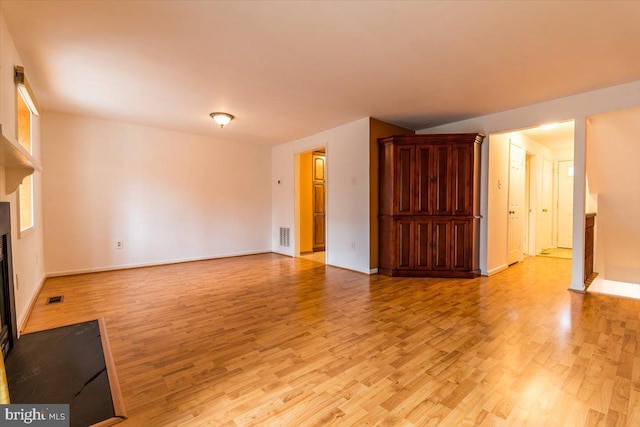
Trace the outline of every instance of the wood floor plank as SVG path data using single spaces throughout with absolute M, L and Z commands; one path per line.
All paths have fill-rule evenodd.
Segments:
M 556 258 L 530 258 L 494 276 L 473 279 L 397 278 L 366 275 L 273 254 L 251 256 L 47 279 L 26 327 L 27 332 L 105 317 L 128 418 L 121 426 L 357 426 L 368 425 L 409 426 L 592 425 L 629 426 L 640 423 L 640 301 L 600 295 L 568 293 L 572 262 Z M 65 295 L 63 304 L 44 305 L 47 296 Z

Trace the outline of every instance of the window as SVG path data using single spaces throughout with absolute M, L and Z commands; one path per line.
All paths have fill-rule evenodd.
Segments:
M 23 179 L 22 183 L 18 189 L 19 228 L 21 233 L 33 227 L 34 223 L 33 198 L 33 175 L 29 175 Z M 31 155 L 32 112 L 28 105 L 28 101 L 25 99 L 22 91 L 17 91 L 17 125 L 18 143 Z

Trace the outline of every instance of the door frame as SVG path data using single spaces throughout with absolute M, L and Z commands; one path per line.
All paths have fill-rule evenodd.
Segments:
M 330 180 L 329 173 L 329 151 L 327 145 L 308 148 L 294 153 L 294 220 L 293 257 L 298 258 L 302 255 L 300 251 L 301 245 L 300 239 L 301 237 L 300 201 L 301 190 L 300 175 L 300 159 L 302 154 L 308 153 L 312 153 L 316 151 L 325 151 L 325 264 L 328 259 L 330 245 L 329 238 L 329 207 L 329 184 Z
M 488 157 L 483 157 L 488 164 L 484 177 L 483 190 L 487 190 L 486 207 L 483 211 L 487 213 L 485 230 L 481 228 L 486 244 L 486 257 L 481 253 L 480 261 L 483 275 L 491 276 L 508 268 L 508 222 L 509 202 L 508 197 L 510 160 L 510 139 L 519 137 L 520 133 L 541 126 L 530 126 L 526 127 L 489 132 Z M 542 208 L 542 204 L 536 199 L 541 188 L 541 166 L 543 158 L 551 158 L 553 162 L 552 185 L 551 227 L 552 233 L 550 247 L 554 246 L 557 239 L 556 210 L 557 203 L 556 184 L 556 159 L 563 159 L 567 157 L 576 161 L 576 140 L 579 136 L 580 123 L 574 118 L 560 120 L 559 124 L 571 123 L 573 130 L 573 146 L 570 154 L 567 146 L 554 149 L 548 146 L 554 154 L 546 154 L 540 148 L 528 144 L 538 142 L 533 138 L 531 142 L 525 138 L 519 143 L 525 150 L 525 154 L 536 154 L 532 159 L 531 194 L 531 205 L 534 210 L 531 227 L 538 227 L 538 219 L 541 213 L 535 212 L 535 208 Z M 530 247 L 537 239 L 537 235 L 529 234 Z M 574 205 L 574 211 L 578 217 L 574 217 L 574 222 L 580 219 Z M 574 179 L 574 197 L 578 182 Z M 576 232 L 574 223 L 574 244 L 576 244 Z M 571 269 L 575 271 L 576 263 L 573 261 Z

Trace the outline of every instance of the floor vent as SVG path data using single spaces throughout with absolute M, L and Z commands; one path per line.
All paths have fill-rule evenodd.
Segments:
M 290 228 L 286 227 L 280 227 L 280 246 L 283 247 L 289 247 L 290 245 Z
M 47 305 L 50 304 L 60 303 L 63 302 L 64 298 L 63 296 L 54 296 L 52 297 L 48 297 L 46 303 Z

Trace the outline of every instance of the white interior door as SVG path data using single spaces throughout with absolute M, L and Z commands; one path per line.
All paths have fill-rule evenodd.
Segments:
M 551 212 L 553 204 L 553 161 L 545 158 L 543 159 L 542 180 L 541 194 L 540 197 L 541 204 L 539 212 L 540 224 L 538 235 L 538 250 L 541 251 L 550 248 L 552 245 L 552 214 Z
M 572 160 L 558 161 L 558 247 L 563 248 L 572 248 L 573 207 L 574 162 Z
M 512 264 L 521 260 L 523 255 L 524 219 L 525 189 L 525 152 L 523 148 L 510 142 L 510 162 L 509 185 L 508 239 L 508 246 L 507 263 Z

